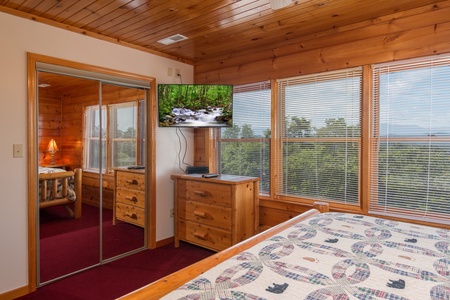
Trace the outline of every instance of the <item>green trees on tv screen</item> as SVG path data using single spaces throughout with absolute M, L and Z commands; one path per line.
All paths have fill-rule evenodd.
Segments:
M 158 86 L 159 118 L 160 121 L 172 113 L 173 108 L 185 108 L 195 111 L 201 109 L 205 109 L 209 107 L 219 107 L 223 109 L 223 116 L 228 116 L 232 114 L 232 85 L 203 85 L 187 84 L 177 85 L 163 84 Z

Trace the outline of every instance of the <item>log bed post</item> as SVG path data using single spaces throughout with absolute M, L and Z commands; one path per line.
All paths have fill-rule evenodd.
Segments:
M 81 217 L 82 213 L 82 169 L 77 167 L 74 171 L 74 185 L 76 197 L 77 198 L 74 204 L 74 218 L 77 219 Z
M 316 202 L 313 204 L 313 208 L 318 210 L 318 211 L 322 213 L 329 212 L 329 206 L 327 202 Z

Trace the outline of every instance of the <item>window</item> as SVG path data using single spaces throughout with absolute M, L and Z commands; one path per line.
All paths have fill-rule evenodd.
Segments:
M 142 112 L 145 112 L 144 103 L 146 103 L 142 100 L 116 104 L 105 105 L 100 108 L 99 106 L 92 106 L 86 107 L 85 120 L 85 144 L 84 167 L 88 171 L 100 172 L 100 153 L 102 153 L 101 168 L 103 173 L 111 172 L 113 168 L 141 164 L 143 164 L 143 154 L 142 150 L 144 146 L 145 140 L 143 135 L 145 122 Z M 101 149 L 100 146 L 100 135 L 101 137 Z
M 109 119 L 110 123 L 109 130 L 110 134 L 109 135 L 111 142 L 111 160 L 110 167 L 122 167 L 136 164 L 137 150 L 136 144 L 137 140 L 137 106 L 135 102 L 109 105 Z
M 328 201 L 336 208 L 352 211 L 362 210 L 368 213 L 450 225 L 450 207 L 448 198 L 450 187 L 450 55 L 440 55 L 432 57 L 374 65 L 372 74 L 365 72 L 366 89 L 363 94 L 362 68 L 354 68 L 277 80 L 277 96 L 271 112 L 270 99 L 271 93 L 268 84 L 252 84 L 235 87 L 233 111 L 235 127 L 222 130 L 219 142 L 221 168 L 223 173 L 257 176 L 261 178 L 261 193 L 273 199 L 303 202 Z M 367 136 L 362 137 L 361 123 Z M 368 95 L 367 99 L 362 99 L 362 95 Z
M 448 198 L 450 191 L 450 56 L 438 57 L 382 64 L 373 67 L 373 112 L 371 190 L 370 212 L 426 220 L 436 220 L 442 223 L 449 223 L 450 208 Z
M 106 130 L 105 132 L 106 124 L 106 106 L 92 106 L 86 107 L 85 116 L 85 126 L 84 169 L 96 172 L 100 172 L 100 168 L 104 174 L 106 166 Z M 101 153 L 104 155 L 100 158 Z
M 270 190 L 270 143 L 271 133 L 270 129 L 271 119 L 271 94 L 270 85 L 267 81 L 248 85 L 235 86 L 233 90 L 233 128 L 221 129 L 221 135 L 219 139 L 219 144 L 220 168 L 222 173 L 258 177 L 260 178 L 260 193 L 267 194 Z
M 355 205 L 359 204 L 359 177 L 361 132 L 360 128 L 361 90 L 361 68 L 317 74 L 286 79 L 278 81 L 278 116 L 279 158 L 275 165 L 279 168 L 278 174 L 277 191 L 278 196 L 331 201 Z

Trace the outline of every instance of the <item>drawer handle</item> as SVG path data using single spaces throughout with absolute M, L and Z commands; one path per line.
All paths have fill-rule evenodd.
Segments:
M 202 197 L 206 197 L 208 196 L 207 192 L 203 191 L 194 191 L 194 194 Z
M 137 220 L 137 215 L 135 213 L 131 214 L 127 213 L 124 215 L 132 219 Z
M 133 196 L 134 197 L 126 196 L 125 199 L 135 203 L 137 203 L 138 200 L 137 197 Z
M 205 212 L 199 211 L 194 211 L 194 215 L 201 218 L 206 218 L 207 216 Z
M 208 233 L 203 233 L 203 234 L 195 232 L 194 233 L 193 235 L 197 238 L 202 240 L 206 240 L 208 235 Z
M 129 179 L 131 180 L 126 180 L 127 183 L 133 185 L 137 185 L 138 183 L 139 182 L 135 179 Z

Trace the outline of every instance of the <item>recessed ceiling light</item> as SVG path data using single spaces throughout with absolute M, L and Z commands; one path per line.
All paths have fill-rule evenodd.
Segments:
M 167 38 L 159 40 L 158 43 L 165 44 L 163 45 L 168 45 L 184 40 L 188 39 L 187 37 L 180 34 L 176 34 L 176 35 L 171 36 Z

